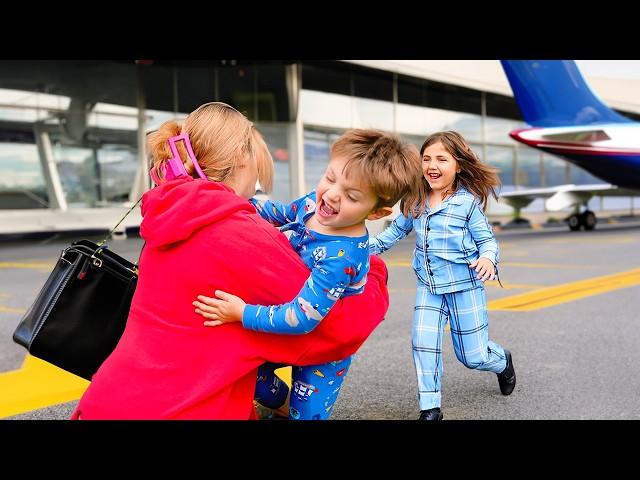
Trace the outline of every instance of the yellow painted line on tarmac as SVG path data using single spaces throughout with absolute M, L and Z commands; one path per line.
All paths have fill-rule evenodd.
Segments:
M 3 418 L 46 407 L 79 399 L 88 386 L 90 382 L 56 367 L 40 359 L 27 355 L 21 369 L 0 373 L 0 418 Z
M 0 373 L 0 419 L 47 407 L 76 400 L 80 398 L 89 385 L 89 381 L 65 371 L 33 356 L 27 355 L 22 367 L 17 370 Z M 275 370 L 276 374 L 290 386 L 291 382 L 291 367 L 283 367 Z
M 21 314 L 25 313 L 26 309 L 9 307 L 1 305 L 0 306 L 0 312 L 12 313 Z
M 409 267 L 411 266 L 411 262 L 409 261 L 387 261 L 389 262 L 385 262 L 387 266 L 396 267 Z
M 292 372 L 292 368 L 289 366 L 285 367 L 283 367 L 274 370 L 274 373 L 280 377 L 290 388 L 291 386 Z
M 619 289 L 640 285 L 640 268 L 627 271 L 559 285 L 492 301 L 488 305 L 488 310 L 517 311 L 529 311 L 569 302 L 582 298 L 600 294 Z
M 0 268 L 9 269 L 32 269 L 51 270 L 54 265 L 53 263 L 37 262 L 0 262 Z

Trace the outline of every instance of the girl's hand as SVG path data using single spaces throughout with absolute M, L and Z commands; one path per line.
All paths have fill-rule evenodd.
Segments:
M 487 258 L 481 257 L 469 265 L 470 268 L 475 269 L 478 273 L 476 278 L 482 280 L 483 282 L 489 280 L 495 280 L 495 268 L 493 262 Z
M 202 295 L 197 296 L 198 300 L 192 303 L 196 307 L 195 312 L 205 317 L 204 326 L 216 326 L 231 322 L 241 322 L 246 303 L 238 297 L 216 289 L 215 294 L 216 298 L 207 297 Z

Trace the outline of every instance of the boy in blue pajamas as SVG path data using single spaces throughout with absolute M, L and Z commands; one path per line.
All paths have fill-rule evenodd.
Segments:
M 401 208 L 406 215 L 410 214 L 404 198 L 417 198 L 417 176 L 420 171 L 420 157 L 415 146 L 402 144 L 398 137 L 376 130 L 355 129 L 346 132 L 332 146 L 330 163 L 315 190 L 289 204 L 267 201 L 262 204 L 252 198 L 252 203 L 260 215 L 283 232 L 290 232 L 289 242 L 312 273 L 292 302 L 282 305 L 248 305 L 238 297 L 226 292 L 215 291 L 216 299 L 199 295 L 195 311 L 206 318 L 205 326 L 217 326 L 228 322 L 241 321 L 245 329 L 281 334 L 305 334 L 316 328 L 340 297 L 362 293 L 369 268 L 368 233 L 364 221 L 382 218 L 392 213 L 392 206 L 402 199 Z M 351 361 L 350 357 L 321 365 L 294 366 L 292 372 L 292 391 L 290 396 L 289 419 L 323 420 L 329 417 Z M 266 407 L 277 408 L 286 402 L 288 387 L 273 372 L 280 365 L 266 364 L 259 369 L 255 398 Z
M 413 356 L 417 375 L 420 420 L 441 420 L 443 416 L 441 412 L 442 342 L 444 329 L 448 321 L 456 357 L 468 368 L 497 373 L 501 393 L 508 396 L 515 388 L 516 378 L 510 351 L 489 340 L 487 308 L 483 281 L 495 279 L 499 254 L 498 245 L 483 211 L 489 193 L 496 197 L 494 187 L 500 183 L 494 169 L 480 162 L 466 141 L 456 132 L 447 131 L 433 134 L 426 138 L 421 150 L 423 178 L 420 199 L 410 207 L 421 214 L 416 218 L 404 215 L 398 216 L 386 230 L 370 240 L 370 252 L 375 255 L 386 251 L 415 228 L 416 242 L 412 265 L 417 277 L 417 288 L 412 339 Z
M 261 216 L 282 231 L 292 231 L 289 241 L 312 273 L 293 302 L 280 306 L 245 305 L 242 321 L 244 327 L 252 330 L 284 334 L 303 334 L 312 331 L 326 315 L 340 297 L 359 294 L 363 291 L 369 266 L 368 235 L 353 237 L 323 234 L 307 229 L 306 223 L 316 212 L 316 190 L 287 205 L 267 200 L 261 205 L 255 198 L 250 201 Z M 289 415 L 290 419 L 324 419 L 328 418 L 351 361 L 350 357 L 327 364 L 292 368 L 292 388 Z M 265 364 L 259 368 L 255 399 L 264 406 L 275 408 L 285 403 L 288 390 L 287 385 L 278 378 L 274 370 L 282 365 Z

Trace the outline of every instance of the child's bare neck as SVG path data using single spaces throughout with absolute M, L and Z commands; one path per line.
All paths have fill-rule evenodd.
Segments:
M 431 190 L 429 194 L 429 207 L 432 209 L 436 207 L 453 194 L 454 192 L 450 186 L 449 188 L 445 189 Z
M 321 234 L 350 237 L 359 237 L 366 234 L 366 227 L 364 221 L 353 225 L 336 227 L 324 225 L 317 221 L 316 215 L 312 215 L 306 222 L 306 227 Z
M 429 207 L 432 209 L 436 207 L 441 204 L 443 200 L 442 197 L 442 192 L 439 190 L 432 190 L 429 195 Z

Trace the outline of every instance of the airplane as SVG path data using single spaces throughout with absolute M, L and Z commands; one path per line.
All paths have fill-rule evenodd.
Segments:
M 556 211 L 574 206 L 574 212 L 566 219 L 570 230 L 594 230 L 597 220 L 595 213 L 589 210 L 587 204 L 594 195 L 607 196 L 640 196 L 640 123 L 619 114 L 604 104 L 590 89 L 574 61 L 560 60 L 500 60 L 524 120 L 531 127 L 513 130 L 508 134 L 514 139 L 526 145 L 563 158 L 605 181 L 610 184 L 575 185 L 571 184 L 501 193 L 500 198 L 515 209 L 516 215 L 536 198 L 545 198 L 546 210 Z

